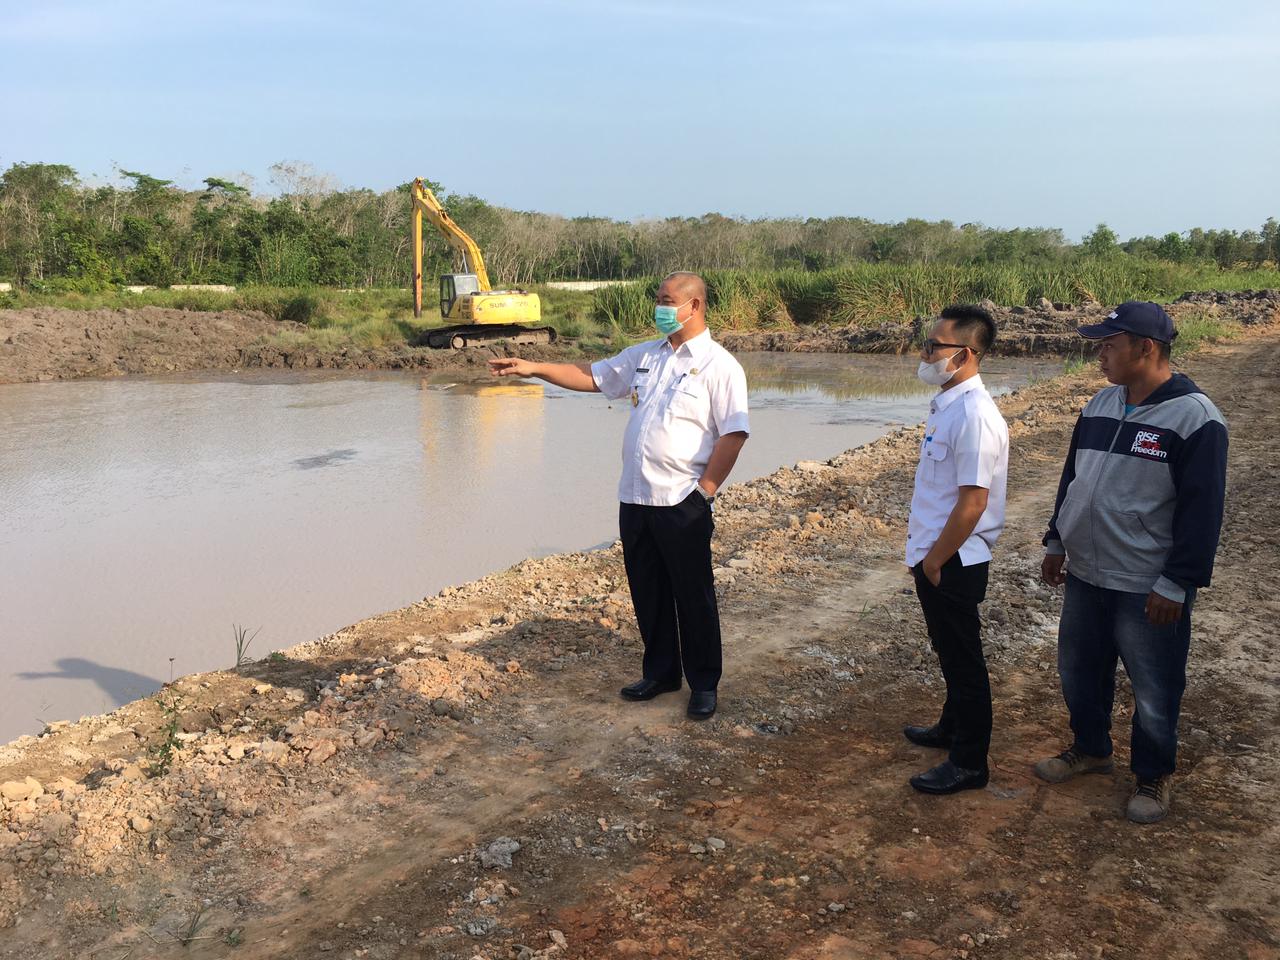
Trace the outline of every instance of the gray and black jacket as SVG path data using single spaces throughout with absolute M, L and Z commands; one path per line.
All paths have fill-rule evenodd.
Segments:
M 1048 554 L 1067 554 L 1070 574 L 1097 587 L 1139 593 L 1154 591 L 1181 604 L 1188 589 L 1210 584 L 1224 508 L 1228 438 L 1226 424 L 1220 412 L 1188 377 L 1176 373 L 1127 416 L 1125 410 L 1126 389 L 1121 385 L 1104 389 L 1088 402 L 1076 423 L 1045 542 Z

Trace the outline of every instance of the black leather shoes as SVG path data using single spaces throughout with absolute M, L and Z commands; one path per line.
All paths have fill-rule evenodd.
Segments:
M 953 736 L 940 730 L 939 726 L 936 724 L 930 727 L 914 726 L 906 726 L 903 730 L 904 736 L 911 742 L 922 747 L 947 749 L 951 747 L 953 742 Z
M 717 694 L 715 690 L 709 691 L 695 691 L 691 693 L 687 710 L 687 715 L 691 718 L 699 720 L 708 719 L 715 713 L 717 705 Z
M 681 681 L 663 682 L 647 679 L 643 679 L 637 682 L 622 688 L 620 694 L 625 699 L 633 701 L 648 701 L 661 694 L 676 691 L 681 688 Z
M 959 767 L 948 760 L 931 769 L 910 778 L 910 785 L 918 791 L 925 793 L 942 795 L 955 793 L 967 789 L 980 789 L 987 785 L 989 778 L 988 769 L 974 770 Z

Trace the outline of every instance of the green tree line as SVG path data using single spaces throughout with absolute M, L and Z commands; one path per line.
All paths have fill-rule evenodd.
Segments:
M 187 190 L 145 172 L 120 170 L 123 186 L 86 184 L 69 165 L 15 162 L 0 177 L 0 277 L 28 289 L 97 291 L 124 284 L 218 283 L 273 286 L 404 287 L 410 278 L 408 183 L 390 190 L 338 189 L 303 164 L 280 163 L 271 169 L 280 194 L 266 197 L 235 181 L 210 175 L 200 190 Z M 558 279 L 627 279 L 659 276 L 673 269 L 823 271 L 869 263 L 959 266 L 1001 264 L 1051 267 L 1084 259 L 1126 257 L 1238 269 L 1280 262 L 1280 224 L 1271 217 L 1256 231 L 1202 229 L 1121 240 L 1103 223 L 1076 245 L 1055 228 L 996 229 L 981 225 L 914 219 L 884 224 L 857 217 L 745 219 L 716 215 L 631 222 L 510 210 L 471 195 L 451 194 L 432 184 L 450 214 L 482 245 L 494 282 L 520 286 Z M 453 269 L 450 248 L 429 229 L 425 243 L 427 276 Z

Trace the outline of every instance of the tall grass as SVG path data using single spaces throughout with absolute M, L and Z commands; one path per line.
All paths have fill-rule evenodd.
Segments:
M 593 305 L 597 318 L 615 332 L 624 334 L 637 331 L 650 322 L 659 282 L 656 278 L 632 283 L 613 285 L 599 288 L 593 292 Z
M 821 272 L 785 271 L 712 271 L 707 273 L 709 317 L 718 328 L 739 329 L 811 324 L 870 325 L 934 315 L 949 304 L 989 299 L 1001 306 L 1032 305 L 1043 299 L 1074 304 L 1090 300 L 1111 305 L 1129 299 L 1172 300 L 1186 291 L 1216 289 L 1225 291 L 1280 286 L 1280 270 L 1221 271 L 1217 267 L 1125 258 L 1082 259 L 1067 266 L 868 264 Z M 649 331 L 658 280 L 653 279 L 595 290 L 595 312 L 600 321 L 632 336 Z

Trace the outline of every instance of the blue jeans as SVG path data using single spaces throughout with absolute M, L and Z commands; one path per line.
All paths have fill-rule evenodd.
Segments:
M 1153 626 L 1144 613 L 1148 595 L 1098 588 L 1068 574 L 1058 640 L 1059 673 L 1077 749 L 1098 758 L 1112 755 L 1110 731 L 1117 659 L 1123 662 L 1134 692 L 1135 705 L 1131 735 L 1131 769 L 1139 780 L 1152 780 L 1174 772 L 1176 758 L 1178 721 L 1190 641 L 1191 613 L 1195 591 L 1189 588 L 1179 621 L 1165 626 Z

